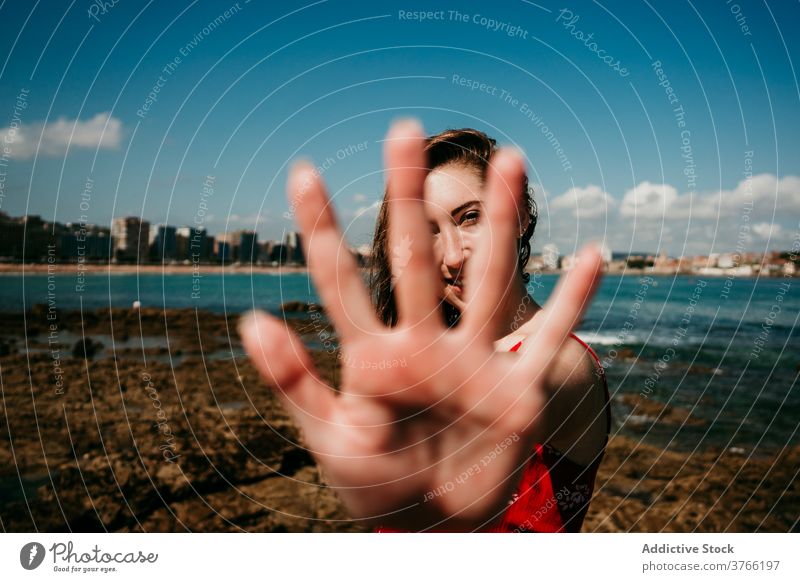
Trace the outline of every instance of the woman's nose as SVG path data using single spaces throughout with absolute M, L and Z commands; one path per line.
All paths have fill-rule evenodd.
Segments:
M 451 231 L 443 234 L 443 241 L 444 245 L 443 254 L 443 262 L 446 267 L 452 270 L 458 270 L 463 266 L 466 256 L 463 238 L 456 228 Z

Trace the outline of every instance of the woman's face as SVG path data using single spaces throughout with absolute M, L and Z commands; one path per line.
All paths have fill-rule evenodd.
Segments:
M 484 221 L 483 186 L 477 169 L 463 164 L 449 164 L 435 169 L 426 177 L 424 194 L 426 211 L 433 237 L 434 256 L 442 278 L 442 298 L 463 312 L 465 305 L 464 301 L 465 269 L 466 263 L 473 251 L 479 233 Z

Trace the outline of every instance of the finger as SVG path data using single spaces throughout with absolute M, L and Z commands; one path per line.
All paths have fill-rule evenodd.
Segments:
M 394 124 L 387 135 L 385 149 L 385 162 L 388 174 L 389 238 L 393 282 L 398 311 L 398 322 L 403 325 L 442 325 L 438 296 L 442 277 L 435 270 L 431 236 L 423 201 L 424 182 L 427 174 L 427 161 L 424 149 L 424 134 L 422 128 L 416 121 L 408 120 Z
M 602 257 L 598 246 L 593 243 L 583 248 L 577 258 L 577 262 L 569 272 L 560 279 L 553 293 L 545 305 L 541 315 L 545 319 L 532 340 L 523 342 L 523 358 L 526 369 L 535 377 L 542 371 L 547 371 L 554 361 L 554 357 L 571 330 L 578 324 L 583 313 L 587 309 L 596 288 L 600 281 L 603 265 Z
M 465 332 L 472 338 L 483 338 L 490 342 L 495 341 L 503 323 L 502 318 L 498 317 L 498 311 L 505 303 L 504 298 L 516 281 L 517 259 L 518 252 L 516 240 L 521 222 L 518 207 L 521 196 L 525 167 L 523 156 L 514 149 L 504 149 L 495 154 L 490 161 L 486 181 L 486 217 L 471 259 L 467 265 L 465 294 L 467 305 L 462 322 Z
M 332 390 L 318 378 L 308 353 L 299 338 L 278 319 L 262 312 L 255 311 L 242 317 L 238 328 L 244 347 L 253 363 L 267 384 L 276 389 L 288 411 L 305 429 L 328 422 L 332 417 L 336 403 L 336 398 Z
M 297 218 L 302 234 L 302 243 L 305 249 L 308 267 L 324 306 L 343 342 L 349 341 L 361 333 L 376 333 L 381 327 L 374 310 L 363 280 L 359 273 L 355 260 L 338 228 L 333 209 L 320 176 L 310 164 L 301 162 L 293 167 L 289 176 L 288 193 L 292 207 L 296 208 Z

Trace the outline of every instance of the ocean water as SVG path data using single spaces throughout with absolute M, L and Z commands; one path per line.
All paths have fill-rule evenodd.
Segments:
M 619 404 L 613 429 L 667 446 L 690 450 L 711 445 L 744 454 L 800 443 L 800 393 L 797 382 L 800 371 L 800 342 L 797 334 L 800 311 L 800 279 L 776 278 L 748 278 L 734 279 L 680 276 L 606 276 L 576 333 L 596 351 L 606 370 L 610 391 Z M 203 275 L 198 281 L 189 274 L 86 274 L 84 289 L 76 290 L 76 275 L 60 274 L 49 279 L 46 274 L 0 275 L 0 309 L 15 312 L 52 299 L 59 309 L 130 307 L 136 299 L 145 307 L 192 308 L 237 314 L 256 307 L 274 312 L 286 301 L 320 301 L 306 273 L 273 274 L 238 273 Z M 539 304 L 545 301 L 557 281 L 557 275 L 539 275 L 530 280 L 529 289 Z M 638 403 L 668 404 L 684 413 L 684 420 L 664 422 L 651 406 L 643 412 L 631 408 Z

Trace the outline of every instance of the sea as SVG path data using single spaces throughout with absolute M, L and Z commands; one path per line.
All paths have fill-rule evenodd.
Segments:
M 800 338 L 797 330 L 800 313 L 800 278 L 733 278 L 678 275 L 607 275 L 602 281 L 592 303 L 575 333 L 595 350 L 604 367 L 611 397 L 616 400 L 613 431 L 684 451 L 712 448 L 744 455 L 800 444 L 800 392 L 797 385 L 800 372 Z M 278 313 L 281 305 L 289 301 L 320 302 L 308 273 L 225 273 L 203 274 L 111 273 L 85 273 L 81 282 L 75 274 L 0 274 L 0 310 L 21 311 L 52 300 L 59 310 L 131 307 L 136 300 L 144 307 L 187 308 L 237 314 L 256 308 Z M 537 303 L 544 304 L 555 285 L 558 275 L 534 274 L 528 288 Z

